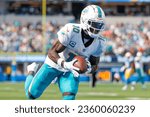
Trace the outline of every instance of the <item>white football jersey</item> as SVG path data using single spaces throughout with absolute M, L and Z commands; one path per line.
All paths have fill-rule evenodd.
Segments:
M 67 24 L 59 30 L 57 34 L 58 34 L 58 40 L 59 40 L 61 44 L 63 44 L 66 48 L 63 52 L 59 53 L 59 56 L 65 60 L 68 61 L 72 60 L 75 55 L 80 55 L 86 58 L 89 58 L 92 54 L 92 56 L 99 57 L 104 50 L 105 50 L 106 40 L 105 38 L 101 37 L 95 38 L 91 44 L 87 47 L 86 48 L 82 40 L 82 36 L 81 31 L 82 29 L 80 24 L 70 23 L 69 23 Z M 61 68 L 55 63 L 47 57 L 45 61 L 45 63 L 59 70 L 63 71 L 65 71 Z
M 134 61 L 134 57 L 132 55 L 130 58 L 126 58 L 125 60 L 125 64 L 126 68 L 130 68 L 131 67 L 131 63 Z

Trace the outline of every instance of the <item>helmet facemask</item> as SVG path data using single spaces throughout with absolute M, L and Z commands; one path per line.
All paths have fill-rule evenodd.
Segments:
M 92 21 L 93 20 L 88 20 L 87 25 L 87 31 L 91 37 L 95 37 L 99 36 L 100 32 L 102 32 L 104 29 L 105 24 L 104 24 L 103 20 L 102 20 L 98 22 Z
M 93 38 L 95 38 L 99 36 L 100 34 L 100 32 L 104 31 L 105 24 L 103 20 L 101 20 L 98 22 L 90 20 L 86 20 L 88 21 L 82 22 L 83 27 L 84 31 L 85 29 L 89 36 L 91 36 Z

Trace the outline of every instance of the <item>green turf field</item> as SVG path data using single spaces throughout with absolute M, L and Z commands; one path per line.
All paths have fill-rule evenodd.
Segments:
M 80 83 L 79 90 L 78 94 L 76 99 L 79 100 L 121 100 L 140 99 L 146 99 L 150 100 L 150 83 L 148 83 L 146 84 L 147 88 L 146 89 L 142 89 L 140 84 L 138 84 L 136 85 L 136 89 L 133 91 L 130 90 L 130 88 L 126 91 L 122 91 L 121 89 L 123 85 L 122 83 L 98 83 L 96 87 L 95 88 L 91 88 L 89 83 Z M 0 100 L 26 100 L 24 89 L 24 82 L 20 83 L 14 83 L 2 82 L 4 83 L 0 83 Z M 41 97 L 38 99 L 43 100 L 60 100 L 61 98 L 61 94 L 56 84 L 52 84 L 52 85 L 48 87 Z

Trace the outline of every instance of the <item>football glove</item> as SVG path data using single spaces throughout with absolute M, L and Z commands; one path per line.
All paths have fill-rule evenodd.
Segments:
M 64 62 L 63 67 L 64 68 L 67 70 L 71 71 L 73 73 L 74 77 L 79 77 L 79 73 L 77 72 L 79 72 L 79 68 L 75 67 L 74 64 L 77 60 L 78 59 L 71 60 L 73 61 L 67 62 L 65 61 L 61 58 L 57 60 L 59 61 L 57 62 L 60 67 L 62 63 L 63 60 Z
M 85 59 L 87 63 L 87 71 L 84 73 L 91 73 L 92 69 L 91 63 L 89 62 L 88 58 Z

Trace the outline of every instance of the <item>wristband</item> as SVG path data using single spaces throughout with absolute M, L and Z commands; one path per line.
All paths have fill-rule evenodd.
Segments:
M 60 58 L 57 60 L 57 64 L 62 67 L 62 62 L 65 60 L 61 58 Z

